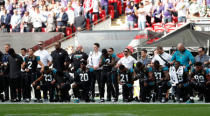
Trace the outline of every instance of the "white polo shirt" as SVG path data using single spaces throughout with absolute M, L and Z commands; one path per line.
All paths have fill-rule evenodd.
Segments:
M 161 54 L 162 58 L 158 54 L 153 57 L 153 59 L 152 59 L 152 63 L 154 63 L 154 61 L 156 61 L 156 60 L 159 61 L 160 65 L 165 66 L 165 63 L 166 63 L 163 59 L 165 59 L 166 61 L 170 62 L 171 59 L 173 57 L 169 54 L 164 52 L 163 54 Z M 162 58 L 164 58 L 162 59 Z
M 124 65 L 127 69 L 133 68 L 133 65 L 138 62 L 137 61 L 136 59 L 129 55 L 130 56 L 126 57 L 125 56 L 119 60 L 117 64 L 120 65 L 120 64 Z
M 45 65 L 43 66 L 48 66 L 48 62 L 52 62 L 52 58 L 50 54 L 45 50 L 37 50 L 34 54 L 35 56 L 39 56 L 40 57 L 40 61 Z M 38 64 L 38 68 L 41 68 L 40 64 L 39 66 Z
M 99 50 L 96 54 L 96 52 L 90 52 L 88 59 L 89 63 L 89 66 L 94 67 L 100 66 L 99 65 L 100 59 L 102 55 L 102 54 Z

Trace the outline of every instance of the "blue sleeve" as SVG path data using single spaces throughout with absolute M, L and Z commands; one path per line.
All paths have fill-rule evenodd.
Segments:
M 206 75 L 209 75 L 210 71 L 210 68 L 206 69 Z
M 195 72 L 195 71 L 194 67 L 191 71 L 191 73 Z
M 54 67 L 52 70 L 53 74 L 56 74 L 57 72 L 57 71 Z
M 152 67 L 149 67 L 148 70 L 148 72 L 152 72 Z
M 186 68 L 185 67 L 184 72 L 188 72 L 188 69 Z
M 171 59 L 171 63 L 173 60 L 177 60 L 176 59 L 177 50 L 173 55 Z
M 132 74 L 134 72 L 133 68 L 131 68 L 130 71 Z
M 89 71 L 92 72 L 95 70 L 92 68 L 90 68 Z
M 112 54 L 112 57 L 115 58 L 116 58 L 116 54 Z
M 38 56 L 36 56 L 36 61 L 40 61 L 40 57 Z
M 195 60 L 191 52 L 188 51 L 188 55 L 190 60 L 192 63 L 193 65 L 195 62 Z M 185 67 L 189 67 L 190 65 L 189 64 Z
M 22 60 L 24 60 L 25 63 L 26 61 L 26 57 Z
M 169 70 L 168 67 L 163 67 L 162 70 L 164 71 L 168 71 Z

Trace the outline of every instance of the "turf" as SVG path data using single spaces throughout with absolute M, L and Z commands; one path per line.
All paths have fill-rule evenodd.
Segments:
M 0 104 L 0 116 L 210 116 L 210 105 L 208 104 Z

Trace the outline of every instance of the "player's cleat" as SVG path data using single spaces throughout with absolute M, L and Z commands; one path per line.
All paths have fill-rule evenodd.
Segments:
M 194 103 L 194 100 L 193 99 L 189 99 L 186 103 Z
M 95 102 L 95 100 L 93 99 L 89 100 L 92 102 Z
M 23 102 L 30 102 L 30 99 L 28 98 L 24 99 L 23 98 Z
M 117 102 L 118 100 L 117 99 L 113 99 L 112 102 Z
M 164 97 L 162 97 L 161 103 L 165 103 L 166 102 L 166 98 Z
M 103 98 L 99 100 L 101 101 L 99 102 L 105 102 L 104 98 Z

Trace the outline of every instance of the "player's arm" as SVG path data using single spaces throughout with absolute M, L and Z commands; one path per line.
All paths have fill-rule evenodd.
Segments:
M 103 58 L 102 55 L 99 61 L 99 67 L 101 67 L 104 63 L 103 62 Z
M 37 82 L 39 82 L 44 78 L 43 74 L 31 84 L 34 86 L 35 86 Z
M 210 73 L 208 68 L 206 71 L 206 81 L 207 79 L 206 85 L 209 84 L 210 84 Z
M 24 69 L 25 69 L 26 62 L 24 62 L 21 64 L 21 68 Z
M 44 65 L 39 59 L 38 63 L 41 67 L 40 73 L 41 71 L 41 73 L 44 72 Z
M 114 66 L 115 60 L 116 59 L 112 57 L 111 63 L 109 63 L 110 66 Z

